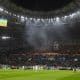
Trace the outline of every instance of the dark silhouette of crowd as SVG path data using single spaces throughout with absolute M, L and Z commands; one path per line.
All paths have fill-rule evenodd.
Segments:
M 42 65 L 50 66 L 59 67 L 72 67 L 77 66 L 75 67 L 80 67 L 80 51 L 79 50 L 77 51 L 78 50 L 72 51 L 68 51 L 70 50 L 66 51 L 58 51 L 52 52 L 40 53 L 42 52 L 29 53 L 25 52 L 25 53 L 20 52 L 15 54 L 11 54 L 7 55 L 5 54 L 1 56 L 0 57 L 0 64 L 3 64 L 13 66 L 27 66 Z

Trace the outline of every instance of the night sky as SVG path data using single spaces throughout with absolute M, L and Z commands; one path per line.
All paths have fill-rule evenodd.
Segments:
M 63 7 L 67 5 L 74 0 L 10 0 L 18 6 L 20 6 L 26 9 L 32 10 L 34 11 L 38 10 L 36 11 L 50 11 L 58 9 Z

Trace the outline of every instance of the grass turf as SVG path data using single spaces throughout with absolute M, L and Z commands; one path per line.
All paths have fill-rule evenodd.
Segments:
M 44 70 L 40 71 L 26 70 L 0 70 L 0 80 L 80 80 L 80 72 L 79 71 L 77 72 L 70 71 L 66 71 L 62 70 L 64 71 L 54 70 Z

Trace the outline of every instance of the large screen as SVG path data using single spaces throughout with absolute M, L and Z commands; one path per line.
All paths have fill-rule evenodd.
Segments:
M 8 23 L 7 19 L 0 19 L 0 27 L 7 27 L 7 23 Z

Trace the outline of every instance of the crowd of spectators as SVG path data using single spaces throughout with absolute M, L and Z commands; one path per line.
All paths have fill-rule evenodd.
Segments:
M 50 66 L 59 67 L 57 66 L 62 67 L 72 67 L 73 66 L 80 67 L 80 53 L 79 55 L 80 51 L 70 51 L 72 52 L 68 51 L 55 51 L 57 52 L 46 53 L 48 52 L 44 53 L 21 53 L 11 54 L 7 55 L 5 54 L 1 56 L 0 57 L 0 64 L 4 64 L 14 66 L 27 66 L 42 65 Z

